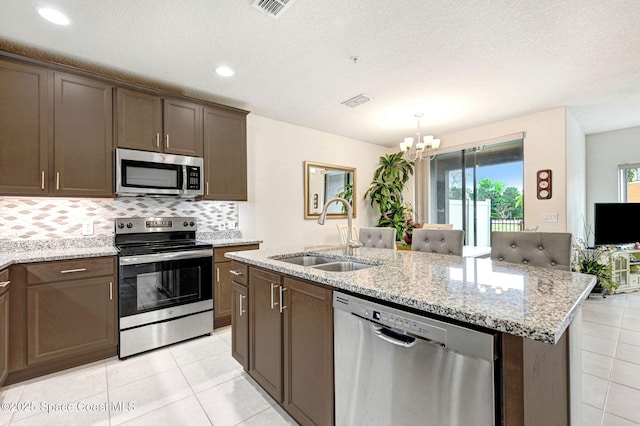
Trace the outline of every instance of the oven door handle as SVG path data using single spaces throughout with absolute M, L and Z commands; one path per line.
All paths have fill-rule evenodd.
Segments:
M 205 250 L 197 250 L 176 252 L 158 253 L 135 256 L 123 256 L 119 257 L 119 261 L 120 265 L 131 265 L 152 263 L 165 261 L 169 261 L 190 259 L 212 257 L 213 255 L 213 249 L 207 249 Z

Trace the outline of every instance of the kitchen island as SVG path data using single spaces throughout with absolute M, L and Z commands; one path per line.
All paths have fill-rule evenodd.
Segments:
M 582 304 L 595 284 L 595 277 L 571 272 L 497 262 L 489 259 L 469 258 L 415 252 L 360 248 L 353 257 L 347 257 L 341 248 L 290 247 L 286 248 L 226 253 L 228 257 L 242 264 L 302 280 L 329 289 L 352 294 L 411 312 L 477 329 L 496 332 L 499 348 L 497 393 L 500 405 L 499 412 L 504 424 L 534 424 L 544 420 L 544 424 L 579 424 L 580 400 L 580 352 L 579 327 Z M 349 260 L 375 265 L 369 268 L 348 272 L 331 272 L 285 262 L 286 257 L 315 254 L 339 260 Z

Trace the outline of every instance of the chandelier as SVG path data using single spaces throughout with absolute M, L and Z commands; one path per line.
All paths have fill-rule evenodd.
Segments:
M 434 137 L 430 135 L 421 136 L 420 119 L 425 115 L 422 113 L 417 113 L 413 116 L 417 118 L 416 141 L 415 149 L 411 152 L 414 141 L 414 137 L 406 137 L 403 142 L 400 143 L 400 150 L 405 153 L 405 157 L 410 161 L 421 161 L 426 158 L 433 159 L 435 158 L 437 151 L 440 146 L 440 139 L 434 139 Z

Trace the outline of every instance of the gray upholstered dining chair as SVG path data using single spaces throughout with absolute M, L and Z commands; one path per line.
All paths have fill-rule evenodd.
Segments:
M 422 229 L 418 228 L 413 230 L 412 235 L 412 240 L 411 251 L 417 251 L 462 256 L 464 240 L 464 231 L 460 230 L 434 229 Z
M 396 229 L 388 227 L 361 227 L 358 232 L 359 236 L 359 240 L 363 245 L 363 247 L 381 248 L 392 249 L 396 250 Z
M 493 231 L 491 238 L 491 259 L 514 263 L 545 267 L 562 270 L 570 270 L 571 256 L 571 233 L 537 232 L 503 232 Z

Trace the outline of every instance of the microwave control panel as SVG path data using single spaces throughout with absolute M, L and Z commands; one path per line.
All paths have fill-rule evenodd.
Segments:
M 201 168 L 196 166 L 186 166 L 187 175 L 186 190 L 200 190 L 201 172 Z

